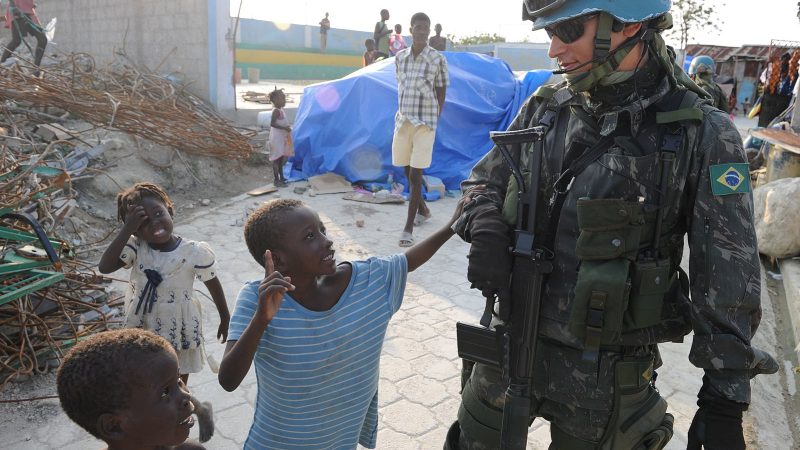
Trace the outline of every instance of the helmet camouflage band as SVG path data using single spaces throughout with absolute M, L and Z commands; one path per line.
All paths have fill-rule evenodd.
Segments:
M 689 75 L 703 74 L 706 73 L 715 74 L 715 64 L 714 60 L 710 57 L 706 55 L 698 55 L 693 58 L 690 65 L 689 70 Z
M 586 15 L 604 12 L 608 14 L 618 21 L 624 23 L 634 23 L 646 21 L 664 14 L 668 12 L 671 6 L 671 0 L 523 0 L 523 20 L 531 20 L 533 24 L 533 30 L 538 30 L 554 24 Z

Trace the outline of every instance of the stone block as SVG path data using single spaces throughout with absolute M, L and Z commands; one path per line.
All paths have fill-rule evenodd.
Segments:
M 784 258 L 800 254 L 800 210 L 797 206 L 797 200 L 800 196 L 800 178 L 784 178 L 769 183 L 755 189 L 753 193 L 755 220 L 759 251 L 763 254 L 778 258 Z

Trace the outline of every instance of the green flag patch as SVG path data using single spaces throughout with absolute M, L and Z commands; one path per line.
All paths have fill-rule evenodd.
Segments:
M 710 167 L 710 176 L 711 186 L 713 194 L 718 196 L 750 192 L 751 190 L 750 184 L 749 165 L 746 163 L 731 163 L 725 164 L 714 165 Z

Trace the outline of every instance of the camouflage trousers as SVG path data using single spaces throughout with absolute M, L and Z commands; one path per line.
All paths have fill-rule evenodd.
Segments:
M 658 359 L 656 346 L 620 351 L 601 351 L 598 359 L 589 361 L 583 359 L 583 351 L 540 340 L 537 346 L 533 404 L 530 420 L 540 416 L 550 422 L 551 442 L 550 449 L 586 450 L 593 449 L 662 449 L 672 436 L 672 416 L 666 413 L 666 403 L 660 396 L 654 386 L 654 365 Z M 500 369 L 476 363 L 464 384 L 457 422 L 451 428 L 445 450 L 486 450 L 499 448 L 505 388 Z

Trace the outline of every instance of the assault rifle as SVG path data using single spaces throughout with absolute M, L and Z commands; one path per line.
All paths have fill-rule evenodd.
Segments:
M 539 316 L 544 278 L 552 271 L 552 251 L 541 247 L 535 237 L 536 216 L 545 127 L 538 126 L 521 130 L 505 132 L 491 132 L 490 136 L 511 169 L 518 186 L 517 220 L 512 248 L 513 264 L 509 299 L 502 295 L 498 297 L 499 308 L 498 316 L 504 322 L 493 330 L 489 327 L 495 301 L 494 297 L 488 299 L 481 327 L 457 323 L 458 355 L 465 360 L 501 367 L 507 387 L 503 411 L 500 448 L 504 450 L 525 450 L 530 418 L 534 359 L 538 333 Z M 507 146 L 533 143 L 532 151 L 528 156 L 530 182 L 526 184 L 522 172 L 514 160 Z

